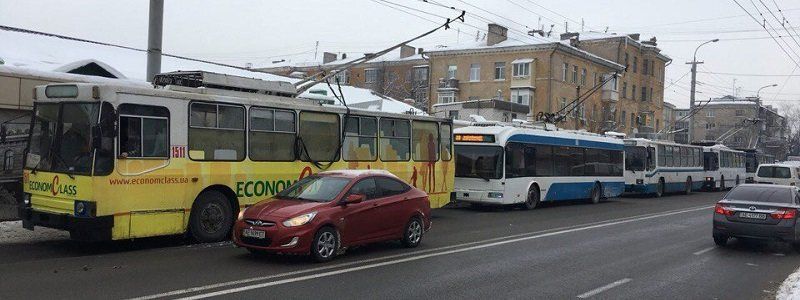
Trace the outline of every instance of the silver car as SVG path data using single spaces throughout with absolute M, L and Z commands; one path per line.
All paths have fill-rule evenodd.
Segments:
M 725 246 L 731 237 L 778 240 L 791 243 L 797 248 L 800 241 L 800 229 L 797 221 L 798 209 L 800 209 L 800 191 L 798 187 L 763 184 L 744 184 L 736 187 L 727 193 L 723 199 L 716 204 L 713 220 L 713 239 L 718 246 Z

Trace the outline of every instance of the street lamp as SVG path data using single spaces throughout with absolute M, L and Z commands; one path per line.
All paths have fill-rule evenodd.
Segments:
M 697 62 L 696 55 L 699 48 L 706 44 L 718 42 L 720 39 L 713 39 L 700 44 L 695 50 L 693 56 L 693 61 L 688 63 L 692 65 L 691 70 L 692 76 L 691 80 L 690 101 L 690 110 L 688 137 L 688 142 L 691 143 L 693 138 L 694 119 L 692 111 L 695 109 L 696 80 L 697 65 L 703 62 Z
M 770 87 L 776 87 L 779 85 L 775 84 L 771 84 L 771 85 L 764 86 L 760 88 L 757 90 L 757 94 L 756 99 L 757 97 L 760 101 L 760 91 L 763 89 Z

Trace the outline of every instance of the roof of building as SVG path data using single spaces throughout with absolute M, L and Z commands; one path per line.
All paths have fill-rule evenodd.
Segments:
M 125 81 L 110 81 L 117 84 L 147 85 L 146 66 L 147 54 L 144 50 L 78 39 L 10 27 L 0 26 L 0 40 L 6 41 L 0 49 L 1 71 L 45 78 L 53 78 L 63 81 L 96 82 L 109 83 L 109 79 L 118 78 Z M 298 79 L 249 70 L 242 68 L 170 56 L 162 56 L 161 71 L 166 72 L 185 70 L 199 70 L 271 81 L 297 82 Z M 354 104 L 379 100 L 390 104 L 378 107 L 384 112 L 403 113 L 412 110 L 419 114 L 425 113 L 401 101 L 377 94 L 367 89 L 348 86 L 341 86 L 348 104 Z M 83 76 L 69 73 L 71 70 L 94 63 L 113 77 Z M 329 90 L 327 84 L 318 84 L 299 96 L 305 98 L 335 100 L 332 96 L 319 95 L 313 94 L 314 91 Z M 337 100 L 334 105 L 340 105 Z
M 647 49 L 655 51 L 661 59 L 667 61 L 671 61 L 672 58 L 664 54 L 660 53 L 661 50 L 655 45 L 636 39 L 632 38 L 630 34 L 623 34 L 609 33 L 590 31 L 579 32 L 579 39 L 582 41 L 587 41 L 591 42 L 596 41 L 600 41 L 614 39 L 623 39 L 627 45 L 632 45 L 643 49 Z

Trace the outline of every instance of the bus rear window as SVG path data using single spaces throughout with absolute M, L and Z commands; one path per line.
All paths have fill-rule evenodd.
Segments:
M 725 197 L 726 200 L 748 201 L 755 202 L 787 203 L 791 203 L 793 202 L 791 190 L 785 188 L 773 187 L 745 186 L 738 186 L 729 192 Z
M 768 166 L 761 166 L 758 170 L 757 176 L 765 178 L 791 178 L 791 172 L 788 167 Z

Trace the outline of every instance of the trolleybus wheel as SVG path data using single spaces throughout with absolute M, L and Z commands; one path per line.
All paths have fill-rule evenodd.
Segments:
M 592 204 L 596 204 L 600 203 L 602 197 L 601 194 L 601 186 L 597 183 L 596 182 L 591 192 L 591 196 L 590 200 Z
M 664 192 L 664 180 L 662 179 L 660 179 L 656 186 L 655 197 L 659 198 L 663 196 Z
M 540 193 L 539 189 L 535 186 L 531 186 L 529 190 L 528 195 L 525 202 L 523 204 L 523 208 L 526 210 L 530 210 L 534 209 L 539 205 L 540 199 Z
M 735 184 L 737 187 L 740 183 L 740 179 L 739 175 L 736 176 Z
M 720 186 L 719 190 L 721 191 L 726 189 L 725 183 L 725 179 L 724 176 L 721 176 L 720 182 Z
M 684 192 L 685 195 L 687 195 L 691 194 L 692 190 L 692 181 L 690 177 L 688 178 L 687 179 L 686 184 Z
M 225 240 L 231 232 L 233 221 L 233 215 L 231 206 L 229 201 L 221 192 L 215 191 L 206 191 L 201 194 L 192 206 L 190 217 L 189 229 L 192 236 L 196 241 L 205 243 L 210 242 L 217 242 Z

